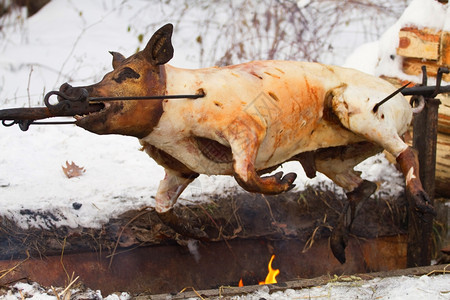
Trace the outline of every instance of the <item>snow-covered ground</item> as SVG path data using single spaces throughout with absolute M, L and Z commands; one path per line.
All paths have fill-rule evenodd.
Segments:
M 65 225 L 70 226 L 98 227 L 110 218 L 128 210 L 152 205 L 157 186 L 164 175 L 162 168 L 139 150 L 140 145 L 136 139 L 122 136 L 96 136 L 72 125 L 62 126 L 32 126 L 28 132 L 21 132 L 18 127 L 6 128 L 0 125 L 0 215 L 13 219 L 25 228 L 29 226 L 46 227 Z M 111 67 L 111 58 L 106 51 L 112 50 L 131 55 L 139 47 L 144 47 L 149 35 L 142 42 L 137 38 L 141 28 L 151 32 L 167 22 L 173 22 L 170 6 L 162 5 L 163 1 L 121 1 L 53 0 L 38 13 L 29 19 L 23 19 L 24 12 L 18 12 L 2 20 L 3 29 L 0 34 L 0 109 L 42 105 L 43 95 L 66 81 L 72 84 L 89 84 L 99 80 Z M 348 299 L 450 299 L 450 275 L 416 277 L 404 277 L 343 284 L 331 283 L 322 287 L 268 295 L 264 289 L 244 299 L 301 299 L 305 298 Z M 378 40 L 361 46 L 347 61 L 346 65 L 379 75 L 399 75 L 400 58 L 395 56 L 395 35 L 401 25 L 423 21 L 420 25 L 450 30 L 450 9 L 434 0 L 414 0 L 402 18 Z M 380 154 L 360 165 L 364 177 L 381 183 L 380 190 L 396 195 L 403 190 L 403 178 Z M 200 176 L 180 198 L 191 201 L 206 201 L 210 193 L 222 193 L 238 187 L 231 177 Z M 175 58 L 169 63 L 177 67 L 196 68 L 199 64 L 189 59 L 196 56 L 195 39 L 189 38 L 189 27 L 177 24 L 174 35 Z M 17 290 L 11 290 L 0 299 L 20 299 L 27 288 L 32 299 L 56 299 L 44 290 L 34 293 L 33 288 L 24 284 L 16 284 Z M 330 183 L 323 175 L 309 181 L 298 164 L 287 164 L 283 169 L 299 173 L 296 183 L 298 189 L 324 181 Z M 52 224 L 28 219 L 23 210 L 49 211 L 60 219 Z M 60 168 L 67 162 L 74 162 L 87 170 L 82 176 L 68 179 Z M 72 205 L 76 202 L 83 205 L 78 210 Z M 119 299 L 114 294 L 106 299 Z
M 450 274 L 443 274 L 443 275 L 406 276 L 379 278 L 375 278 L 371 280 L 362 280 L 354 275 L 350 281 L 338 281 L 332 280 L 326 285 L 298 290 L 288 289 L 282 292 L 269 293 L 269 288 L 266 286 L 260 286 L 256 292 L 240 296 L 234 296 L 226 299 L 237 300 L 259 300 L 263 299 L 270 300 L 316 299 L 327 299 L 340 300 L 359 299 L 402 300 L 406 299 L 411 300 L 446 300 L 450 299 Z M 42 287 L 35 283 L 31 284 L 25 283 L 17 283 L 4 295 L 0 295 L 0 299 L 5 300 L 25 299 L 46 300 L 52 300 L 57 299 L 52 289 Z M 84 291 L 73 289 L 70 295 L 84 299 L 128 300 L 132 298 L 130 294 L 123 292 L 109 295 L 102 298 L 102 291 L 94 291 L 90 290 Z M 56 291 L 62 295 L 62 288 Z M 189 299 L 195 300 L 202 299 L 197 297 Z
M 402 300 L 406 299 L 411 300 L 425 300 L 450 299 L 450 275 L 448 275 L 412 277 L 403 276 L 399 277 L 377 278 L 370 280 L 356 280 L 349 282 L 331 282 L 325 285 L 301 290 L 287 290 L 283 292 L 276 292 L 269 295 L 267 287 L 262 287 L 261 290 L 251 295 L 247 295 L 239 297 L 234 297 L 233 300 L 246 300 L 272 299 L 281 300 L 304 299 L 331 299 L 336 300 L 359 299 L 379 299 Z

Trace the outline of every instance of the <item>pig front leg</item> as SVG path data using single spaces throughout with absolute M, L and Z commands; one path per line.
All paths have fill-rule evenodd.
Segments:
M 160 183 L 156 196 L 156 204 L 155 209 L 159 217 L 163 223 L 170 227 L 176 232 L 184 236 L 200 240 L 208 240 L 208 237 L 205 232 L 191 226 L 186 219 L 179 217 L 174 211 L 173 207 L 180 195 L 185 189 L 198 175 L 196 172 L 189 175 L 182 174 L 176 171 L 169 169 L 165 169 L 166 173 L 165 178 Z
M 233 164 L 234 177 L 241 187 L 250 192 L 266 194 L 278 194 L 290 190 L 295 186 L 293 183 L 297 175 L 294 173 L 290 173 L 283 176 L 283 172 L 279 172 L 273 175 L 263 177 L 259 176 L 255 166 L 256 159 L 259 147 L 265 135 L 265 131 L 261 125 L 250 119 L 243 121 L 236 120 L 231 127 L 231 131 L 228 132 L 230 136 L 229 139 L 232 151 L 234 163 Z

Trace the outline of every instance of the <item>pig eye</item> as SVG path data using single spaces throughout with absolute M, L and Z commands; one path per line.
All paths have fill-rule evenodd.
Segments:
M 125 80 L 129 78 L 136 79 L 140 78 L 140 75 L 132 69 L 128 67 L 125 67 L 125 68 L 121 70 L 117 78 L 112 79 L 118 83 L 122 83 Z

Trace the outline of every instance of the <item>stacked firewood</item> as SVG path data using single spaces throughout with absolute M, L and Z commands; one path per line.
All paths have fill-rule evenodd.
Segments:
M 403 27 L 399 33 L 399 45 L 397 49 L 397 54 L 403 57 L 403 73 L 410 75 L 422 75 L 422 66 L 426 66 L 428 77 L 436 77 L 437 71 L 439 67 L 446 67 L 450 68 L 450 32 L 446 31 L 426 28 Z M 450 94 L 441 94 L 436 97 L 442 102 L 439 108 L 438 131 L 437 157 L 436 176 L 436 192 L 443 196 L 450 197 Z M 450 84 L 450 74 L 445 74 L 443 77 L 442 85 Z M 429 84 L 434 84 L 431 78 Z

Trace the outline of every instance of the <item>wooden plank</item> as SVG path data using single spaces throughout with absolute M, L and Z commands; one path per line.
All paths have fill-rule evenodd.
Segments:
M 441 101 L 441 104 L 439 108 L 438 127 L 438 132 L 444 133 L 450 135 L 450 94 L 441 94 L 436 97 L 437 98 Z M 443 82 L 442 85 L 450 84 L 450 83 L 446 82 Z
M 438 132 L 444 133 L 446 134 L 450 134 L 450 98 L 449 96 L 443 97 L 445 96 L 438 96 L 438 99 L 440 99 L 442 103 L 439 109 L 438 126 Z
M 426 65 L 427 69 L 427 73 L 429 77 L 430 76 L 436 77 L 438 69 L 441 66 L 437 64 L 437 61 L 424 60 L 419 58 L 413 58 L 405 57 L 403 60 L 403 71 L 405 74 L 412 75 L 421 75 L 422 73 L 421 67 Z M 450 82 L 450 74 L 444 74 L 443 76 L 443 80 L 449 82 Z
M 438 134 L 437 152 L 436 165 L 436 180 L 435 184 L 436 184 L 435 188 L 437 193 L 443 196 L 450 197 L 450 139 L 450 135 L 439 133 Z
M 450 67 L 450 32 L 443 32 L 441 35 L 440 52 L 440 56 L 439 63 L 440 65 Z
M 405 27 L 400 30 L 399 35 L 399 46 L 397 49 L 397 54 L 405 57 L 420 58 L 430 60 L 439 60 L 439 49 L 440 45 L 439 42 L 441 31 L 436 31 L 432 29 L 424 28 L 426 29 L 419 29 L 411 27 Z

